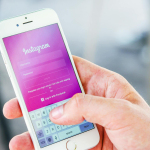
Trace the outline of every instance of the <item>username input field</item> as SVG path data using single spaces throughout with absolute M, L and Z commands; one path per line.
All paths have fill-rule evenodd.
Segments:
M 19 69 L 23 69 L 37 65 L 47 62 L 51 60 L 52 60 L 63 57 L 62 51 L 61 50 L 57 50 L 57 51 L 52 52 L 42 55 L 39 56 L 31 59 L 19 62 L 18 65 Z
M 62 69 L 58 71 L 52 72 L 54 73 L 49 73 L 43 76 L 29 80 L 25 82 L 24 83 L 27 89 L 28 88 L 35 87 L 35 86 L 45 83 L 50 82 L 50 81 L 58 79 L 69 75 L 69 71 L 66 67 L 65 69 Z
M 58 69 L 59 69 L 66 66 L 66 63 L 64 59 L 62 59 L 49 63 L 47 63 L 47 64 L 36 67 L 33 68 L 22 72 L 21 73 L 22 78 L 26 79 L 32 77 L 36 77 L 38 75 L 51 71 Z

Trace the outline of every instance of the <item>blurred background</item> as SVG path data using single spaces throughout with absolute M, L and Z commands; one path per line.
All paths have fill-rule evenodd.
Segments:
M 150 0 L 77 0 L 73 1 L 69 0 L 15 0 L 0 0 L 0 21 L 9 18 L 44 8 L 51 8 L 55 10 L 58 15 L 67 39 L 71 50 L 72 54 L 82 57 L 91 61 L 101 66 L 119 73 L 125 77 L 143 97 L 150 105 L 149 85 L 150 85 L 149 75 L 150 61 L 148 43 L 150 28 L 149 24 L 149 20 Z M 8 144 L 11 138 L 16 135 L 26 131 L 27 129 L 23 118 L 12 120 L 7 120 L 3 117 L 2 110 L 3 105 L 10 99 L 15 97 L 14 91 L 11 84 L 2 59 L 0 54 L 0 150 L 8 150 Z

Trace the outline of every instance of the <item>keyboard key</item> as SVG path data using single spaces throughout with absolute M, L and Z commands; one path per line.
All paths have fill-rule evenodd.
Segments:
M 53 126 L 55 125 L 51 126 L 50 125 L 50 129 L 51 133 L 55 133 L 56 131 L 55 127 Z
M 87 121 L 85 120 L 82 122 L 87 123 Z
M 68 127 L 66 125 L 62 125 L 62 129 L 66 129 Z
M 52 136 L 50 136 L 46 138 L 48 145 L 49 145 L 53 143 L 53 139 Z
M 49 116 L 50 110 L 51 112 L 51 107 L 49 105 L 46 109 Z
M 47 125 L 47 123 L 46 119 L 42 119 L 42 125 L 45 126 Z
M 72 98 L 70 98 L 65 101 L 67 102 Z
M 47 146 L 46 141 L 45 139 L 41 139 L 40 141 L 39 139 L 39 143 L 41 148 Z
M 39 110 L 34 113 L 36 113 L 36 117 L 39 118 L 41 118 L 41 112 Z
M 48 124 L 52 124 L 52 123 L 49 117 L 47 119 Z
M 62 101 L 62 104 L 64 104 L 68 101 Z
M 38 121 L 36 122 L 37 128 L 41 128 L 42 126 L 42 125 L 41 121 Z
M 54 142 L 58 142 L 59 140 L 59 138 L 57 134 L 54 134 L 53 137 Z
M 53 109 L 57 107 L 56 105 L 52 105 L 52 109 Z
M 66 127 L 72 127 L 74 125 L 69 125 Z
M 62 105 L 61 101 L 60 103 L 59 101 L 57 104 L 57 107 Z
M 59 125 L 55 125 L 57 131 L 60 131 L 61 130 L 61 126 Z
M 62 104 L 68 103 L 67 102 L 71 99 L 67 99 L 67 100 L 62 101 Z
M 36 120 L 36 116 L 34 112 L 31 112 L 30 114 L 31 120 Z
M 48 127 L 44 129 L 46 135 L 49 135 L 50 133 L 50 129 Z
M 85 132 L 86 131 L 94 128 L 94 125 L 93 124 L 88 122 L 89 123 L 87 123 L 80 125 L 81 132 Z
M 41 138 L 44 137 L 43 131 L 41 130 L 40 130 L 36 132 L 37 138 Z
M 66 139 L 67 138 L 78 134 L 81 133 L 79 126 L 75 126 L 75 127 L 68 129 L 64 131 L 58 133 L 60 140 Z
M 48 115 L 47 114 L 47 113 L 45 109 L 43 109 L 45 108 L 41 109 L 41 113 L 43 117 Z

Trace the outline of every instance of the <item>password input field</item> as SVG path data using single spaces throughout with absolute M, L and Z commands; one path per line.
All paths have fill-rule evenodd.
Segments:
M 47 74 L 44 76 L 40 76 L 42 77 L 35 78 L 31 80 L 29 80 L 25 82 L 24 83 L 26 87 L 27 88 L 34 87 L 41 84 L 54 80 L 56 80 L 56 79 L 64 77 L 69 75 L 69 71 L 66 67 L 65 69 L 62 69 L 58 71 L 56 71 L 52 73 Z
M 23 72 L 21 72 L 22 78 L 26 79 L 32 77 L 36 77 L 37 75 L 44 74 L 44 73 L 58 69 L 59 69 L 66 66 L 66 63 L 64 59 L 62 59 L 49 63 L 46 64 L 41 66 L 35 67 L 31 69 L 27 70 Z
M 57 51 L 52 52 L 42 55 L 39 56 L 31 59 L 19 62 L 18 65 L 19 69 L 23 69 L 37 65 L 47 62 L 51 60 L 52 60 L 63 57 L 62 51 L 61 50 L 57 50 Z

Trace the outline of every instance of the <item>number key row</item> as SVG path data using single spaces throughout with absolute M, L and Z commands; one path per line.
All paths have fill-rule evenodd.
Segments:
M 56 132 L 57 130 L 57 132 L 70 127 L 71 126 L 59 125 L 52 125 L 48 127 L 47 127 L 42 130 L 42 129 L 36 132 L 38 138 L 40 138 L 44 137 L 44 134 L 45 133 L 46 137 L 47 136 Z M 43 133 L 43 130 L 45 132 Z
M 44 108 L 34 111 L 30 113 L 31 120 L 35 120 L 46 116 L 49 115 L 50 111 L 55 108 L 57 107 L 57 105 L 54 105 L 46 107 L 46 109 Z
M 53 123 L 51 121 L 48 116 L 46 119 L 44 119 L 36 121 L 36 124 L 37 128 L 42 128 L 42 126 L 47 126 L 49 123 L 49 125 Z
M 30 112 L 30 114 L 31 120 L 35 120 L 46 116 L 49 115 L 50 111 L 55 108 L 67 102 L 68 101 L 70 100 L 68 99 L 63 101 L 62 101 L 49 106 L 47 106 L 44 108 L 39 109 L 35 111 Z

